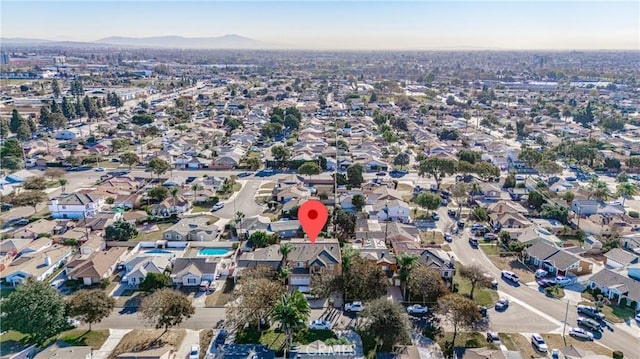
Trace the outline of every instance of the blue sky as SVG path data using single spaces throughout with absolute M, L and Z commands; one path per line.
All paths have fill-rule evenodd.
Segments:
M 0 28 L 3 37 L 41 38 L 59 40 L 89 41 L 110 36 L 127 36 L 136 37 L 174 35 L 193 37 L 217 36 L 236 34 L 292 48 L 381 49 L 423 49 L 469 47 L 508 49 L 640 49 L 640 1 L 534 1 L 508 0 L 491 2 L 481 1 L 308 1 L 240 1 L 228 2 L 212 0 L 189 1 L 57 1 L 1 0 Z

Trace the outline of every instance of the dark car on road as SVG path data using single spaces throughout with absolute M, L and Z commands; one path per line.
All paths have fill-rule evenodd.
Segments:
M 238 178 L 242 178 L 251 176 L 251 173 L 247 172 L 242 172 L 237 175 Z
M 541 279 L 537 281 L 538 285 L 543 288 L 551 287 L 557 285 L 557 283 L 552 279 Z
M 226 329 L 222 328 L 223 329 L 220 329 L 215 339 L 215 342 L 216 346 L 224 344 L 228 335 L 228 331 Z
M 602 327 L 600 323 L 597 321 L 593 319 L 589 318 L 579 317 L 577 320 L 578 325 L 588 329 L 592 331 L 602 331 Z

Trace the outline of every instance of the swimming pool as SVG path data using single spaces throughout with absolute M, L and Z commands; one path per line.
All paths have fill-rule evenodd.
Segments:
M 203 256 L 223 256 L 227 255 L 230 251 L 230 250 L 222 248 L 203 248 L 199 250 L 198 255 Z

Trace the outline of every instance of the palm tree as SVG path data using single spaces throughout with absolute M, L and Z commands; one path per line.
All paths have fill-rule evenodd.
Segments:
M 407 297 L 406 293 L 408 285 L 407 285 L 410 278 L 410 273 L 411 269 L 415 266 L 418 260 L 418 257 L 412 254 L 403 253 L 400 257 L 395 258 L 398 269 L 398 273 L 402 288 L 403 288 L 403 297 L 405 298 Z
M 191 190 L 194 191 L 194 202 L 196 201 L 198 192 L 201 188 L 199 184 L 195 183 L 191 185 Z
M 235 214 L 235 222 L 238 223 L 245 217 L 245 214 L 243 212 L 239 211 L 238 210 Z
M 284 351 L 284 357 L 287 358 L 287 349 L 291 346 L 292 340 L 292 333 L 305 327 L 310 314 L 310 310 L 308 302 L 302 293 L 296 290 L 290 293 L 285 293 L 275 305 L 272 317 L 280 322 L 280 329 L 285 332 L 287 339 L 287 344 Z
M 293 249 L 292 245 L 289 243 L 284 243 L 280 245 L 279 252 L 282 256 L 281 268 L 282 267 L 286 267 L 287 265 L 287 258 Z
M 639 192 L 638 187 L 637 187 L 633 184 L 628 182 L 624 182 L 617 185 L 617 190 L 616 195 L 619 196 L 623 197 L 623 201 L 622 205 L 624 206 L 627 198 L 637 195 Z
M 177 187 L 172 187 L 170 191 L 170 193 L 173 199 L 173 209 L 175 210 L 177 198 L 179 190 Z
M 597 180 L 598 179 L 592 176 L 589 187 L 589 191 L 590 193 L 589 198 L 594 198 L 602 200 L 605 200 L 611 196 L 608 186 L 605 182 Z

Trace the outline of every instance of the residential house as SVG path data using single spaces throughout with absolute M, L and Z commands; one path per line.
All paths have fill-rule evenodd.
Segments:
M 299 237 L 301 233 L 300 231 L 301 227 L 299 220 L 290 220 L 286 221 L 271 222 L 269 225 L 268 231 L 275 233 L 281 238 L 287 239 Z
M 280 245 L 276 244 L 263 248 L 256 248 L 255 250 L 248 252 L 244 252 L 239 255 L 236 260 L 238 268 L 252 268 L 265 266 L 276 269 L 280 266 L 282 259 L 282 255 L 280 252 Z
M 525 249 L 525 260 L 535 266 L 544 269 L 551 274 L 556 275 L 566 275 L 569 273 L 580 275 L 590 273 L 592 269 L 592 265 L 587 262 L 584 262 L 574 255 L 564 250 L 552 245 L 542 242 L 538 242 Z
M 456 347 L 454 350 L 454 359 L 506 359 L 508 358 L 502 350 L 498 349 L 494 349 L 486 347 L 479 348 L 475 348 Z M 520 355 L 517 357 L 521 357 Z M 511 358 L 511 356 L 508 357 Z
M 632 251 L 637 254 L 640 254 L 640 233 L 635 233 L 631 234 L 625 235 L 620 238 L 621 243 L 621 247 Z
M 593 290 L 596 288 L 600 290 L 602 294 L 615 303 L 630 306 L 635 302 L 633 310 L 640 311 L 640 282 L 618 273 L 605 268 L 591 276 L 588 281 L 588 286 Z
M 106 227 L 107 227 L 117 221 L 122 217 L 122 214 L 118 212 L 115 213 L 111 212 L 101 212 L 90 218 L 80 219 L 77 223 L 77 228 L 81 228 L 86 227 L 93 231 L 104 231 Z
M 180 286 L 190 287 L 199 286 L 204 281 L 213 282 L 215 278 L 217 262 L 208 258 L 176 258 L 173 264 L 170 276 L 173 284 Z
M 593 200 L 585 200 L 573 199 L 571 206 L 571 210 L 580 216 L 589 216 L 598 213 L 599 203 Z
M 79 280 L 85 285 L 99 284 L 103 279 L 108 279 L 115 270 L 117 266 L 124 258 L 127 252 L 127 247 L 113 247 L 108 250 L 90 253 L 88 256 L 84 256 L 68 263 L 66 267 L 67 276 L 71 279 Z
M 497 202 L 489 204 L 487 208 L 488 212 L 498 214 L 508 213 L 526 215 L 528 212 L 528 210 L 518 203 L 510 201 L 501 200 Z
M 134 352 L 129 352 L 120 354 L 116 356 L 116 359 L 173 359 L 174 348 L 170 345 L 163 345 L 165 346 Z
M 40 219 L 25 226 L 20 228 L 13 232 L 11 236 L 14 238 L 25 238 L 36 239 L 40 235 L 52 235 L 54 229 L 57 225 L 56 221 L 51 221 L 44 219 Z
M 556 236 L 551 233 L 545 229 L 535 226 L 531 226 L 526 228 L 521 232 L 517 236 L 517 241 L 522 243 L 526 246 L 530 246 L 538 242 L 543 242 L 556 247 L 562 247 L 563 245 L 562 241 Z
M 311 282 L 311 275 L 315 274 L 330 275 L 339 275 L 342 271 L 341 266 L 342 262 L 339 242 L 334 239 L 319 239 L 313 244 L 307 241 L 295 240 L 290 241 L 292 249 L 287 258 L 287 267 L 292 268 L 289 281 L 290 285 L 297 288 L 302 292 L 307 292 Z
M 53 218 L 77 219 L 82 218 L 93 217 L 104 205 L 104 197 L 83 193 L 72 193 L 64 196 L 52 199 L 48 207 Z
M 72 140 L 80 136 L 81 136 L 81 131 L 75 128 L 69 128 L 71 129 L 66 129 L 62 130 L 57 133 L 56 132 L 55 139 L 58 140 Z
M 184 213 L 191 207 L 191 203 L 187 199 L 180 195 L 178 195 L 177 198 L 168 198 L 159 203 L 150 206 L 148 211 L 153 215 L 168 216 L 173 213 Z
M 0 274 L 0 279 L 4 282 L 14 286 L 18 285 L 28 278 L 32 277 L 39 281 L 43 280 L 53 273 L 72 255 L 73 251 L 72 247 L 59 245 L 55 245 L 38 252 L 26 253 L 14 259 Z
M 532 222 L 520 214 L 516 213 L 509 213 L 495 214 L 493 213 L 489 215 L 489 222 L 491 226 L 498 229 L 509 228 L 526 228 L 532 225 Z
M 620 248 L 614 248 L 604 254 L 605 259 L 604 263 L 606 267 L 615 270 L 627 267 L 627 266 L 638 263 L 638 256 L 630 252 L 624 250 Z
M 433 269 L 440 271 L 442 277 L 446 279 L 452 279 L 455 273 L 455 260 L 444 251 L 438 248 L 426 248 L 419 251 L 415 251 L 413 252 L 419 256 L 419 263 Z
M 218 191 L 221 189 L 224 184 L 225 180 L 223 177 L 217 177 L 212 176 L 205 178 L 203 182 L 204 184 L 210 186 L 213 190 Z
M 136 211 L 129 211 L 122 214 L 122 220 L 134 225 L 141 223 L 147 219 L 148 217 L 147 213 L 143 211 L 138 210 Z
M 373 206 L 366 206 L 365 209 L 369 214 L 369 218 L 376 218 L 380 221 L 399 221 L 403 223 L 408 223 L 410 219 L 409 217 L 410 211 L 409 204 L 401 200 L 395 200 L 385 201 L 377 201 Z
M 258 231 L 262 231 L 266 232 L 269 228 L 270 222 L 264 221 L 258 215 L 253 217 L 248 217 L 243 219 L 240 223 L 236 225 L 236 230 L 239 237 L 246 239 L 248 239 L 251 234 Z
M 167 256 L 145 256 L 141 254 L 136 256 L 124 263 L 125 270 L 125 274 L 121 280 L 131 286 L 137 287 L 141 281 L 145 278 L 148 273 L 162 274 L 168 269 L 171 263 L 171 258 Z
M 162 237 L 163 239 L 171 241 L 211 241 L 217 239 L 220 234 L 220 229 L 216 226 L 210 223 L 210 217 L 206 216 L 197 216 L 195 217 L 188 217 L 182 218 L 179 222 L 168 228 L 163 232 Z

